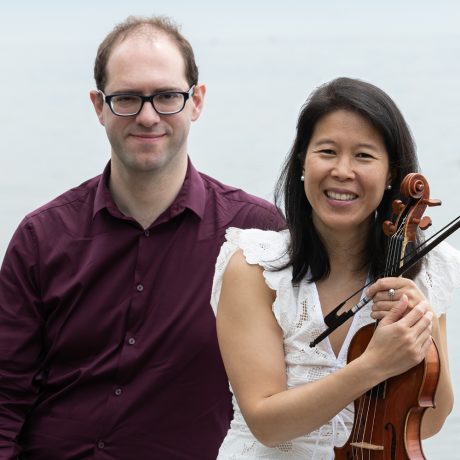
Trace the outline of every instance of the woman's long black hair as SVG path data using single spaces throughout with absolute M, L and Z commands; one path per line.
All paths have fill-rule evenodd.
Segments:
M 376 277 L 383 272 L 387 242 L 382 230 L 382 223 L 391 217 L 392 212 L 391 203 L 399 194 L 401 181 L 409 172 L 418 172 L 419 169 L 415 145 L 409 128 L 397 106 L 387 94 L 376 86 L 360 80 L 348 78 L 338 78 L 321 86 L 314 91 L 303 106 L 299 115 L 294 143 L 286 159 L 275 189 L 275 202 L 280 210 L 283 204 L 287 224 L 291 237 L 289 252 L 290 263 L 293 267 L 293 282 L 298 282 L 310 272 L 309 281 L 316 281 L 326 278 L 330 272 L 329 256 L 324 245 L 313 224 L 311 216 L 311 206 L 305 194 L 303 183 L 300 179 L 308 146 L 317 122 L 326 115 L 340 109 L 350 110 L 362 116 L 370 122 L 383 138 L 388 155 L 391 174 L 391 190 L 385 192 L 383 198 L 376 211 L 376 215 L 367 237 L 364 259 L 365 266 L 369 267 L 370 276 Z

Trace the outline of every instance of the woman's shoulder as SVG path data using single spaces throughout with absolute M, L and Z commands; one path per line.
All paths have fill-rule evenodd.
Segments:
M 429 278 L 432 276 L 444 279 L 451 285 L 450 289 L 460 286 L 460 251 L 455 248 L 445 241 L 440 244 L 427 254 L 423 261 L 422 267 L 422 272 L 427 273 Z
M 285 265 L 288 260 L 289 234 L 288 230 L 277 231 L 254 229 L 242 229 L 231 227 L 226 231 L 226 242 L 223 244 L 235 249 L 241 249 L 245 257 L 246 261 L 250 264 L 258 264 L 268 268 L 272 265 L 275 267 Z
M 288 250 L 289 246 L 289 232 L 285 230 L 277 232 L 276 231 L 255 229 L 241 229 L 232 227 L 226 230 L 226 240 L 222 246 L 218 257 L 216 263 L 212 289 L 211 302 L 212 308 L 216 311 L 221 289 L 223 276 L 226 269 L 230 261 L 235 253 L 240 252 L 242 253 L 233 261 L 240 265 L 243 258 L 246 263 L 252 265 L 258 265 L 264 269 L 264 277 L 267 281 L 267 272 L 274 272 L 286 266 L 289 262 Z M 277 288 L 270 282 L 266 282 L 272 290 Z
M 421 289 L 438 315 L 445 313 L 451 302 L 454 289 L 460 288 L 460 251 L 455 248 L 446 242 L 442 242 L 435 248 L 427 254 L 423 261 L 422 268 L 416 277 L 415 281 Z

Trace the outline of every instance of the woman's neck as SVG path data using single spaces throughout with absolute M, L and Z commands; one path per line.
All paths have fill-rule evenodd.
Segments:
M 318 232 L 328 253 L 331 270 L 331 274 L 343 271 L 367 271 L 367 267 L 365 267 L 366 259 L 366 244 L 368 233 L 360 231 L 341 233 L 324 229 Z

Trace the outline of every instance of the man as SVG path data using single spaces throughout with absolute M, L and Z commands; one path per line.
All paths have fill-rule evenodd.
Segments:
M 50 460 L 85 459 L 214 459 L 232 416 L 227 380 L 218 349 L 214 319 L 209 300 L 215 261 L 228 226 L 281 229 L 283 222 L 272 205 L 197 172 L 187 156 L 187 140 L 191 122 L 200 118 L 206 87 L 199 83 L 192 48 L 174 25 L 164 18 L 130 18 L 112 31 L 99 47 L 94 70 L 97 88 L 89 96 L 111 144 L 111 160 L 102 174 L 67 192 L 24 218 L 13 237 L 5 256 L 0 275 L 0 460 L 21 458 Z

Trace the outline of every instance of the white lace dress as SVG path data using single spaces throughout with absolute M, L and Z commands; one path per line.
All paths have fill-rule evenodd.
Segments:
M 315 283 L 310 283 L 304 280 L 294 286 L 291 282 L 292 274 L 292 267 L 276 271 L 271 269 L 285 264 L 289 235 L 287 231 L 278 232 L 253 229 L 245 230 L 231 228 L 227 230 L 226 241 L 222 247 L 217 261 L 213 284 L 211 303 L 215 313 L 220 295 L 223 273 L 230 258 L 238 249 L 242 249 L 248 264 L 258 264 L 264 268 L 264 277 L 268 286 L 276 292 L 276 298 L 272 307 L 273 313 L 283 332 L 287 380 L 289 388 L 322 378 L 344 366 L 350 341 L 359 328 L 372 321 L 370 317 L 370 305 L 365 307 L 355 315 L 347 336 L 338 356 L 335 355 L 327 338 L 313 348 L 308 347 L 310 342 L 326 328 Z M 233 396 L 234 417 L 226 437 L 220 449 L 218 459 L 333 459 L 333 445 L 343 445 L 348 438 L 353 422 L 353 404 L 351 404 L 319 429 L 306 435 L 281 444 L 273 448 L 269 448 L 257 441 L 250 431 Z M 460 252 L 444 242 L 425 257 L 423 267 L 415 281 L 439 316 L 444 313 L 451 299 L 451 295 L 454 287 L 460 286 Z

